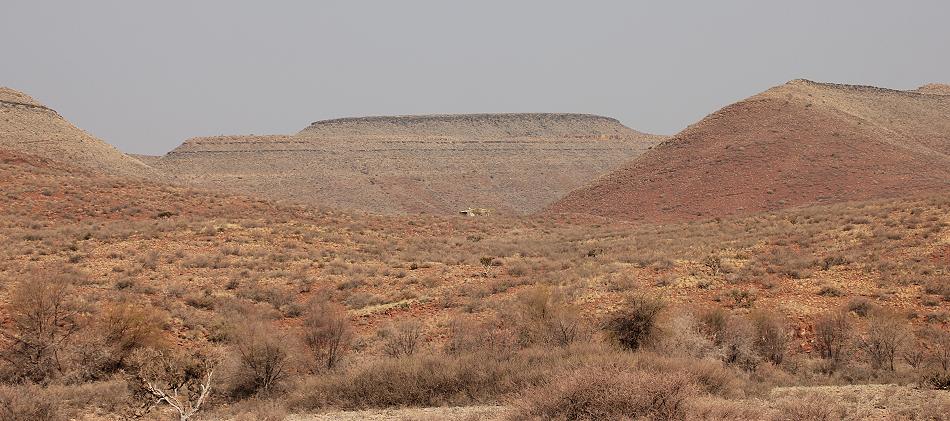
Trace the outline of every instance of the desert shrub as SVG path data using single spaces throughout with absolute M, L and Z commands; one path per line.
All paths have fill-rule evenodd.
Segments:
M 883 369 L 893 372 L 895 368 L 895 360 L 904 344 L 909 337 L 907 328 L 899 315 L 882 310 L 878 310 L 872 313 L 868 321 L 867 331 L 858 339 L 858 345 L 865 353 L 873 368 L 878 369 Z
M 852 329 L 847 313 L 839 311 L 840 312 L 830 312 L 822 315 L 817 318 L 814 324 L 815 338 L 815 348 L 821 358 L 825 360 L 829 363 L 828 371 L 833 371 L 844 361 L 847 356 L 846 351 L 851 339 L 851 333 Z
M 566 346 L 585 337 L 586 329 L 576 309 L 572 306 L 565 302 L 563 295 L 545 286 L 536 286 L 522 291 L 518 294 L 509 315 L 522 346 L 529 346 L 537 344 L 548 344 L 560 346 Z
M 525 275 L 529 272 L 530 268 L 526 262 L 519 260 L 511 262 L 507 266 L 507 270 L 508 274 L 514 277 L 521 277 Z
M 218 358 L 212 353 L 206 350 L 172 351 L 162 351 L 149 348 L 141 348 L 132 353 L 129 364 L 133 388 L 133 398 L 140 403 L 131 413 L 130 418 L 140 418 L 149 412 L 156 406 L 164 403 L 175 409 L 179 414 L 180 420 L 186 421 L 197 413 L 210 395 L 215 379 L 214 373 Z
M 727 292 L 727 296 L 734 307 L 741 308 L 750 308 L 754 306 L 757 296 L 754 290 L 750 289 L 732 289 Z
M 116 376 L 107 380 L 78 383 L 58 384 L 52 384 L 46 389 L 51 399 L 55 399 L 60 413 L 75 418 L 76 413 L 83 413 L 92 410 L 102 413 L 121 414 L 127 413 L 130 407 L 131 400 L 130 389 L 128 381 L 120 376 Z
M 939 390 L 950 390 L 950 371 L 938 366 L 932 366 L 921 375 L 921 384 L 927 387 Z
M 45 389 L 32 384 L 9 386 L 0 385 L 0 419 L 7 421 L 51 421 L 65 419 L 60 412 L 58 400 Z
M 593 364 L 604 361 L 621 364 L 640 370 L 660 373 L 669 372 L 687 372 L 702 392 L 725 397 L 741 397 L 745 395 L 748 385 L 743 375 L 720 361 L 710 358 L 674 357 L 656 352 L 642 351 L 632 354 L 629 360 L 623 358 L 616 355 L 605 354 Z
M 861 317 L 865 317 L 871 313 L 877 306 L 870 300 L 864 297 L 855 297 L 850 299 L 846 305 L 847 311 L 853 312 Z
M 220 414 L 216 419 L 229 419 L 237 421 L 282 421 L 288 418 L 289 414 L 282 402 L 271 400 L 267 400 L 256 398 L 251 398 L 235 403 L 228 408 L 227 414 Z
M 420 323 L 414 320 L 406 319 L 389 326 L 379 332 L 380 336 L 384 339 L 383 346 L 383 351 L 391 357 L 409 356 L 415 353 L 421 344 L 423 338 L 422 327 Z
M 610 317 L 604 325 L 604 329 L 610 338 L 625 348 L 635 351 L 656 338 L 658 333 L 657 324 L 658 317 L 665 307 L 665 302 L 658 298 L 643 296 L 629 297 L 621 311 Z
M 291 374 L 292 364 L 290 358 L 290 346 L 285 335 L 281 334 L 273 325 L 263 320 L 250 318 L 240 322 L 235 328 L 231 337 L 233 350 L 238 360 L 239 367 L 235 376 L 233 388 L 231 394 L 237 397 L 253 395 L 267 395 L 275 391 Z
M 486 320 L 477 320 L 471 317 L 457 317 L 449 322 L 449 334 L 443 349 L 447 354 L 458 355 L 479 352 L 485 352 L 504 359 L 517 349 L 516 333 L 510 327 L 497 318 L 490 318 Z
M 539 360 L 526 358 L 497 359 L 488 354 L 476 353 L 455 356 L 423 353 L 418 353 L 403 358 L 372 360 L 344 371 L 309 377 L 303 381 L 289 399 L 291 409 L 306 410 L 333 407 L 346 409 L 357 408 L 379 408 L 399 406 L 418 406 L 463 405 L 475 402 L 490 402 L 546 378 L 554 359 L 546 358 Z
M 754 330 L 754 337 L 753 344 L 759 356 L 775 364 L 781 364 L 786 352 L 789 342 L 786 323 L 784 319 L 775 313 L 763 310 L 759 310 L 751 314 L 751 320 Z
M 818 295 L 830 297 L 842 297 L 845 293 L 840 288 L 834 285 L 823 285 L 818 292 Z
M 701 327 L 691 313 L 677 309 L 670 316 L 659 322 L 659 330 L 665 333 L 652 344 L 651 348 L 666 355 L 683 356 L 689 356 L 699 358 L 709 355 L 714 348 L 714 342 L 701 332 Z
M 615 365 L 599 367 L 586 367 L 558 376 L 550 383 L 527 390 L 516 402 L 510 419 L 560 419 L 583 420 L 618 419 L 656 419 L 669 420 L 684 419 L 687 414 L 687 401 L 698 394 L 698 389 L 690 376 L 683 372 L 658 372 L 631 370 Z
M 370 306 L 382 304 L 386 301 L 377 295 L 365 292 L 358 292 L 352 295 L 351 295 L 345 299 L 345 304 L 351 309 L 358 310 Z
M 44 275 L 31 279 L 24 279 L 18 282 L 11 293 L 8 309 L 11 321 L 8 328 L 0 330 L 0 334 L 8 345 L 0 352 L 0 356 L 7 364 L 7 380 L 26 380 L 41 383 L 62 375 L 67 368 L 65 354 L 74 336 L 80 329 L 79 306 L 73 297 L 71 279 L 64 275 Z
M 835 400 L 829 395 L 818 393 L 809 393 L 802 396 L 788 397 L 778 399 L 772 406 L 778 411 L 774 419 L 776 421 L 830 421 L 843 419 L 846 414 Z
M 730 314 L 726 309 L 719 307 L 714 307 L 702 310 L 699 314 L 700 330 L 710 338 L 717 345 L 721 345 L 724 337 L 724 333 L 728 325 Z
M 317 299 L 310 303 L 303 321 L 300 333 L 301 339 L 318 365 L 327 370 L 334 369 L 349 350 L 353 335 L 351 325 L 345 309 L 334 303 L 324 300 Z
M 113 356 L 116 358 L 116 362 L 121 365 L 131 352 L 138 348 L 149 347 L 158 348 L 162 347 L 164 316 L 157 310 L 149 306 L 125 302 L 123 303 L 114 303 L 106 305 L 97 320 L 97 326 L 106 344 L 114 350 Z
M 728 319 L 726 327 L 723 332 L 723 338 L 720 347 L 720 358 L 727 363 L 746 370 L 751 371 L 755 369 L 759 362 L 758 354 L 756 350 L 755 326 L 743 317 L 733 316 Z
M 945 331 L 932 328 L 924 331 L 924 336 L 928 338 L 929 342 L 931 343 L 930 350 L 928 357 L 928 363 L 936 366 L 943 370 L 950 371 L 950 333 Z

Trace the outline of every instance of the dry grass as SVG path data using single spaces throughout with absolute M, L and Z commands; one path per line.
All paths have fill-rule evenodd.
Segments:
M 619 361 L 656 352 L 676 356 L 670 370 L 688 372 L 704 392 L 690 399 L 687 411 L 725 416 L 746 411 L 734 400 L 748 393 L 764 399 L 773 386 L 881 382 L 918 383 L 925 377 L 938 388 L 949 364 L 938 332 L 947 332 L 946 264 L 950 251 L 950 197 L 869 202 L 799 209 L 740 218 L 667 225 L 631 225 L 577 217 L 489 218 L 385 217 L 292 207 L 166 186 L 69 173 L 56 168 L 4 162 L 0 176 L 2 216 L 0 223 L 0 300 L 5 332 L 22 336 L 34 328 L 22 319 L 24 304 L 48 299 L 26 299 L 16 284 L 41 285 L 63 275 L 68 276 L 69 317 L 50 331 L 64 352 L 55 364 L 46 346 L 30 364 L 12 358 L 25 355 L 7 339 L 2 343 L 4 379 L 40 382 L 46 390 L 77 383 L 120 380 L 128 355 L 138 349 L 174 349 L 188 352 L 216 348 L 233 357 L 257 346 L 240 342 L 253 338 L 286 346 L 288 354 L 325 354 L 302 346 L 301 327 L 321 328 L 330 319 L 312 320 L 311 302 L 332 303 L 352 328 L 344 359 L 318 371 L 311 360 L 286 359 L 286 377 L 254 374 L 253 388 L 242 382 L 240 361 L 227 361 L 209 408 L 225 408 L 253 394 L 306 410 L 329 407 L 360 408 L 409 405 L 497 403 L 517 398 L 518 391 L 597 366 L 591 360 Z M 637 342 L 638 353 L 615 350 L 583 351 L 584 347 L 602 347 L 603 322 L 630 309 L 624 300 L 631 295 L 660 296 L 669 306 L 654 319 L 649 340 Z M 855 340 L 885 325 L 875 315 L 886 309 L 889 321 L 916 339 L 911 350 L 895 350 L 893 362 Z M 831 345 L 824 344 L 821 314 L 844 311 L 850 334 L 834 331 Z M 409 346 L 386 344 L 398 336 L 378 333 L 397 320 L 414 320 Z M 720 386 L 724 392 L 712 391 L 694 371 L 702 368 L 711 379 L 719 369 L 744 380 Z M 266 324 L 256 335 L 237 333 L 232 327 L 249 314 Z M 96 404 L 64 400 L 64 412 Z M 386 355 L 389 349 L 413 349 L 394 359 Z M 486 372 L 477 372 L 476 364 L 491 363 Z M 424 369 L 444 374 L 424 379 Z M 818 293 L 830 284 L 835 292 Z

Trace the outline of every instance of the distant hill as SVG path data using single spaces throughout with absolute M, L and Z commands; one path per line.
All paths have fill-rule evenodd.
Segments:
M 900 91 L 864 86 L 841 85 L 795 80 L 719 110 L 608 175 L 567 195 L 548 209 L 553 212 L 585 213 L 630 220 L 675 221 L 743 214 L 803 205 L 901 196 L 907 194 L 950 191 L 950 99 L 946 85 L 928 85 L 914 91 Z
M 55 111 L 45 106 L 27 95 L 9 88 L 0 87 L 0 148 L 40 156 L 58 161 L 70 163 L 78 167 L 112 175 L 139 176 L 153 174 L 152 170 L 146 165 L 134 158 L 127 156 L 110 145 L 76 127 L 62 117 Z
M 453 213 L 469 207 L 491 208 L 503 213 L 526 213 L 536 211 L 589 180 L 607 173 L 665 138 L 628 129 L 615 119 L 583 114 L 474 114 L 349 118 L 316 122 L 295 135 L 249 136 L 222 136 L 190 139 L 151 165 L 183 182 L 262 197 L 340 208 L 391 214 L 408 213 Z

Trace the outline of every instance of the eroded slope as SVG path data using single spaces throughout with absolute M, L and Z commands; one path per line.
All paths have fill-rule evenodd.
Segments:
M 588 213 L 631 220 L 670 221 L 744 214 L 803 205 L 899 196 L 907 194 L 950 191 L 950 96 L 929 93 L 936 87 L 907 92 L 860 86 L 826 84 L 796 80 L 719 110 L 650 151 L 633 160 L 619 170 L 571 193 L 551 207 L 552 211 Z
M 55 111 L 47 107 L 25 94 L 8 88 L 0 87 L 0 148 L 8 149 L 41 156 L 63 162 L 68 162 L 83 168 L 114 175 L 137 176 L 152 174 L 151 169 L 140 161 L 125 155 L 110 145 L 94 137 L 71 124 Z

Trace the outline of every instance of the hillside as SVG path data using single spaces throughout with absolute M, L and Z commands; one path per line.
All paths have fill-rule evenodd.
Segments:
M 471 207 L 491 208 L 497 212 L 514 214 L 537 211 L 588 180 L 607 173 L 656 143 L 663 137 L 636 132 L 609 118 L 578 114 L 477 114 L 349 118 L 317 122 L 295 135 L 249 136 L 224 136 L 190 139 L 151 165 L 189 184 L 275 199 L 390 214 L 411 213 L 452 213 Z
M 46 389 L 27 384 L 0 384 L 0 403 L 17 402 L 26 409 L 57 399 L 64 419 L 119 419 L 99 416 L 142 407 L 136 393 L 137 352 L 156 351 L 198 359 L 206 352 L 221 352 L 226 357 L 203 415 L 209 419 L 283 419 L 263 416 L 283 408 L 304 418 L 324 411 L 474 405 L 520 420 L 531 388 L 581 376 L 595 386 L 611 375 L 641 373 L 662 386 L 658 400 L 673 386 L 685 390 L 683 400 L 722 404 L 726 415 L 745 408 L 752 416 L 678 416 L 674 419 L 786 419 L 789 411 L 811 401 L 857 420 L 870 417 L 856 409 L 929 420 L 946 413 L 948 393 L 893 385 L 879 393 L 841 384 L 917 382 L 922 372 L 940 374 L 939 359 L 950 340 L 950 287 L 945 283 L 950 253 L 950 194 L 812 207 L 746 217 L 673 224 L 632 224 L 573 216 L 470 218 L 421 215 L 390 217 L 277 205 L 270 202 L 88 172 L 44 158 L 0 150 L 0 316 L 5 334 L 15 329 L 32 302 L 53 302 L 82 323 L 55 347 L 63 362 L 52 372 L 41 371 L 47 359 L 24 360 L 22 349 L 0 342 L 0 379 L 51 379 Z M 665 297 L 657 334 L 646 349 L 625 352 L 597 331 L 636 296 Z M 335 309 L 348 333 L 341 363 L 330 371 L 303 342 L 306 331 L 328 308 Z M 245 393 L 245 365 L 263 349 L 280 356 L 287 370 L 266 403 Z M 844 324 L 855 334 L 836 373 L 829 373 L 816 347 L 818 322 L 843 310 Z M 926 363 L 898 357 L 896 371 L 874 366 L 861 343 L 881 325 L 902 331 L 901 355 L 921 355 Z M 780 335 L 776 349 L 787 361 L 774 365 L 759 345 L 747 346 L 756 337 L 767 319 Z M 831 401 L 797 393 L 815 388 L 850 396 Z M 393 355 L 393 343 L 409 336 L 413 350 Z M 331 413 L 326 419 L 364 419 L 368 413 Z M 160 405 L 146 419 L 171 418 Z M 61 297 L 60 301 L 26 300 L 22 297 Z M 65 316 L 59 335 L 76 320 Z
M 916 91 L 899 91 L 863 86 L 842 85 L 796 80 L 720 109 L 607 176 L 571 193 L 550 207 L 550 211 L 587 213 L 630 220 L 673 221 L 747 214 L 805 205 L 901 196 L 907 194 L 950 191 L 950 96 L 944 95 L 946 85 L 928 85 Z
M 63 162 L 69 162 L 86 169 L 116 175 L 139 176 L 152 173 L 151 169 L 140 161 L 125 155 L 113 147 L 76 127 L 66 120 L 55 111 L 47 107 L 25 94 L 5 87 L 0 87 L 0 149 L 7 149 L 41 156 Z

